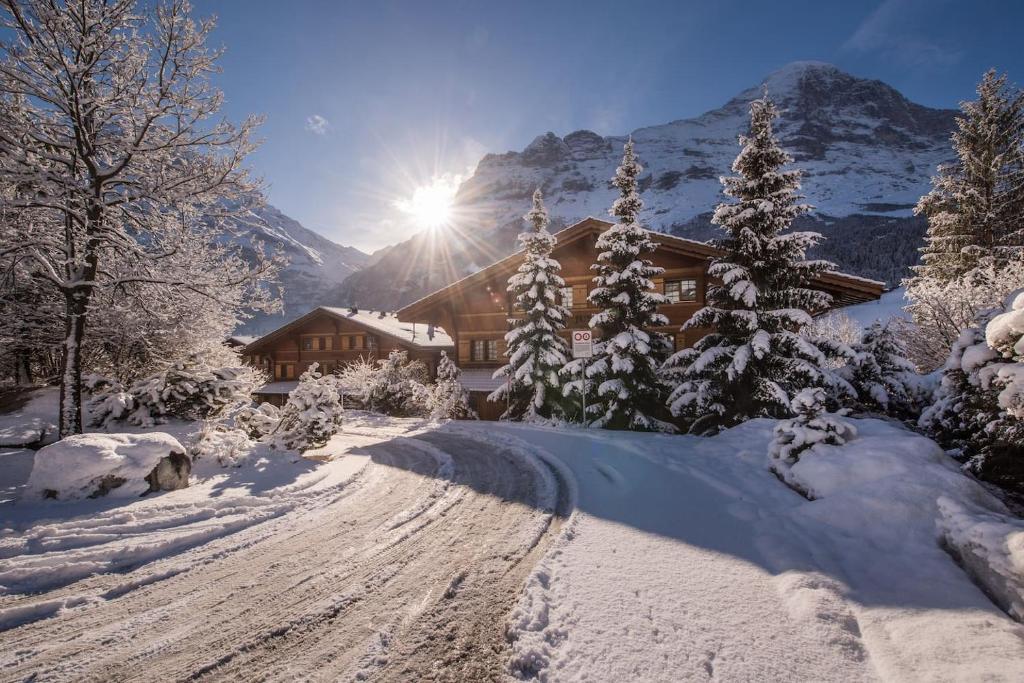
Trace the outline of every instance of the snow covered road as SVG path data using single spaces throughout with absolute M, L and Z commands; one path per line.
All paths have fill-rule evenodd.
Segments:
M 33 526 L 38 543 L 53 543 L 55 555 L 40 554 L 14 544 L 0 570 L 19 577 L 18 568 L 43 567 L 49 590 L 29 596 L 10 592 L 0 600 L 0 621 L 14 627 L 0 634 L 0 668 L 4 680 L 121 680 L 258 679 L 283 680 L 422 679 L 475 680 L 502 676 L 507 655 L 503 623 L 527 574 L 559 528 L 558 491 L 551 472 L 524 458 L 455 435 L 431 433 L 390 438 L 354 449 L 340 461 L 319 469 L 341 468 L 332 481 L 319 481 L 304 490 L 270 496 L 295 505 L 237 530 L 210 535 L 214 539 L 127 571 L 100 574 L 54 587 L 71 577 L 40 563 L 75 557 L 67 553 L 90 551 L 97 558 L 127 533 L 137 543 L 154 542 L 153 535 L 181 536 L 181 529 L 137 529 L 147 515 L 120 509 L 90 522 L 82 519 Z M 87 525 L 102 527 L 102 538 L 80 534 Z M 81 548 L 72 548 L 67 539 L 79 534 Z M 210 522 L 192 521 L 193 531 Z
M 515 676 L 550 681 L 678 681 L 1024 680 L 1024 631 L 991 603 L 939 546 L 934 530 L 934 506 L 895 494 L 831 493 L 811 503 L 780 483 L 764 466 L 770 424 L 759 420 L 711 439 L 462 422 L 442 425 L 383 419 L 351 422 L 326 450 L 344 456 L 324 464 L 279 462 L 224 471 L 184 490 L 134 501 L 0 504 L 0 669 L 3 680 L 492 680 Z M 894 451 L 893 466 L 907 470 L 898 480 L 930 497 L 931 485 L 955 496 L 965 479 L 952 467 Z M 918 449 L 918 438 L 878 421 L 862 421 L 861 444 Z

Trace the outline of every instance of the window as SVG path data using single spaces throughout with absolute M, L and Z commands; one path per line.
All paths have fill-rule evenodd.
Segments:
M 664 294 L 670 303 L 678 303 L 682 301 L 696 301 L 697 295 L 697 283 L 695 279 L 683 279 L 681 280 L 666 280 L 664 283 Z
M 572 308 L 573 304 L 573 287 L 566 287 L 561 289 L 561 302 L 564 307 L 568 308 Z
M 295 375 L 293 374 L 295 369 L 293 364 L 278 363 L 275 368 L 277 379 L 293 379 Z
M 498 344 L 497 340 L 488 340 L 478 339 L 471 342 L 471 354 L 470 359 L 473 361 L 494 361 L 498 360 Z
M 313 338 L 303 338 L 302 341 L 302 350 L 309 351 L 313 350 Z

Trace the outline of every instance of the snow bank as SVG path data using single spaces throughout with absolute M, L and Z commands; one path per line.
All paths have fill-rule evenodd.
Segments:
M 1019 621 L 1024 620 L 1024 520 L 986 510 L 973 510 L 943 495 L 939 500 L 940 526 L 948 547 L 964 567 L 994 601 L 1008 613 Z
M 41 449 L 36 453 L 33 467 L 27 486 L 27 495 L 37 497 L 55 497 L 61 500 L 91 498 L 106 495 L 121 497 L 136 497 L 153 489 L 149 476 L 158 466 L 166 468 L 167 458 L 175 453 L 186 461 L 185 448 L 173 437 L 161 431 L 144 434 L 84 434 L 71 436 Z M 167 481 L 172 472 L 159 472 L 155 482 Z M 187 486 L 188 468 L 185 473 Z

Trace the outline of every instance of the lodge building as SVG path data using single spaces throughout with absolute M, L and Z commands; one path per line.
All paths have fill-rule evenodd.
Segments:
M 523 261 L 519 251 L 475 273 L 403 307 L 395 314 L 372 313 L 321 307 L 246 346 L 242 351 L 250 362 L 271 372 L 280 391 L 294 385 L 295 378 L 314 360 L 331 369 L 361 356 L 383 358 L 395 347 L 408 351 L 410 357 L 424 361 L 433 372 L 442 349 L 453 354 L 478 414 L 484 419 L 496 419 L 503 407 L 487 402 L 485 397 L 501 383 L 490 376 L 503 365 L 508 318 L 516 316 L 511 295 L 507 291 L 507 281 Z M 712 245 L 652 231 L 650 236 L 659 246 L 649 259 L 665 272 L 654 280 L 655 289 L 670 300 L 658 309 L 670 322 L 658 330 L 668 335 L 676 349 L 692 346 L 703 334 L 701 330 L 680 331 L 680 326 L 704 305 L 708 284 L 707 269 L 711 259 L 722 253 Z M 591 267 L 596 258 L 596 240 L 612 223 L 589 217 L 557 233 L 553 258 L 559 261 L 566 286 L 560 293 L 561 302 L 571 311 L 563 335 L 568 339 L 572 329 L 587 329 L 591 316 L 598 311 L 587 301 L 594 274 Z M 885 283 L 834 272 L 820 274 L 811 285 L 830 294 L 836 307 L 878 299 Z
M 257 391 L 257 399 L 280 405 L 297 383 L 297 378 L 314 362 L 318 363 L 321 371 L 327 374 L 362 357 L 370 359 L 386 358 L 392 350 L 406 351 L 410 360 L 422 361 L 433 378 L 441 351 L 454 352 L 454 342 L 444 331 L 428 324 L 400 322 L 394 313 L 330 307 L 319 307 L 301 317 L 249 343 L 240 351 L 247 364 L 263 369 L 273 380 Z
M 522 263 L 522 253 L 516 253 L 404 307 L 397 312 L 398 320 L 436 326 L 445 330 L 457 348 L 457 363 L 462 372 L 463 382 L 471 393 L 474 407 L 483 419 L 496 419 L 504 408 L 486 401 L 486 396 L 502 381 L 490 379 L 493 372 L 504 364 L 504 336 L 508 328 L 507 320 L 516 315 L 506 282 Z M 711 259 L 722 254 L 719 249 L 709 244 L 651 231 L 651 237 L 659 246 L 649 257 L 653 264 L 664 268 L 664 273 L 654 280 L 655 289 L 670 300 L 658 308 L 669 320 L 669 325 L 656 329 L 668 335 L 676 349 L 692 346 L 705 332 L 701 330 L 680 331 L 682 324 L 704 305 L 708 284 L 707 269 Z M 591 266 L 597 258 L 596 240 L 612 223 L 594 218 L 587 218 L 557 233 L 557 242 L 553 256 L 561 265 L 561 274 L 566 284 L 560 298 L 571 314 L 562 335 L 568 340 L 572 329 L 586 329 L 592 316 L 598 311 L 587 299 L 594 275 Z M 835 307 L 877 299 L 883 291 L 884 283 L 838 273 L 824 273 L 817 277 L 812 286 L 830 293 Z

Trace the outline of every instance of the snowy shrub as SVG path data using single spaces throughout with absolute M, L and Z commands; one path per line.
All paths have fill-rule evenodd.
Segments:
M 280 411 L 276 426 L 266 437 L 271 446 L 277 449 L 302 451 L 323 446 L 338 431 L 342 418 L 342 408 L 339 395 L 333 378 L 324 378 L 317 370 L 318 364 L 314 363 L 300 377 L 297 387 L 290 392 L 287 401 Z
M 502 419 L 549 418 L 560 410 L 561 394 L 559 372 L 569 354 L 568 343 L 557 333 L 564 327 L 570 312 L 556 300 L 565 283 L 559 273 L 561 266 L 551 255 L 557 240 L 547 231 L 548 215 L 542 201 L 541 191 L 537 188 L 533 197 L 533 208 L 524 218 L 532 223 L 532 229 L 521 233 L 518 238 L 524 253 L 524 261 L 508 281 L 508 290 L 515 298 L 515 306 L 524 313 L 522 318 L 509 318 L 510 330 L 505 334 L 507 364 L 494 373 L 494 378 L 505 377 L 506 381 L 487 398 L 491 401 L 504 401 L 508 405 Z
M 783 466 L 795 464 L 807 450 L 813 452 L 818 445 L 841 445 L 855 438 L 856 430 L 853 425 L 841 418 L 843 412 L 832 414 L 824 411 L 826 392 L 820 388 L 808 388 L 800 391 L 793 399 L 790 407 L 796 417 L 781 421 L 774 429 L 774 438 L 770 448 L 769 454 L 773 462 L 773 469 Z
M 379 369 L 379 364 L 361 355 L 357 360 L 346 363 L 338 368 L 335 376 L 340 390 L 343 390 L 347 405 L 354 405 L 365 408 L 366 404 L 367 387 L 371 384 L 372 379 Z
M 189 446 L 188 452 L 193 461 L 208 459 L 214 460 L 224 467 L 237 466 L 250 456 L 256 444 L 245 430 L 214 422 L 204 426 L 195 442 Z
M 437 370 L 437 376 L 436 381 L 430 393 L 429 407 L 431 417 L 435 419 L 477 419 L 477 414 L 470 406 L 468 393 L 460 381 L 460 372 L 457 366 L 451 361 L 446 352 L 442 351 Z
M 191 464 L 182 445 L 169 434 L 155 432 L 143 434 L 86 434 L 70 436 L 39 450 L 35 455 L 33 467 L 27 486 L 28 496 L 68 500 L 106 496 L 128 497 L 142 495 L 150 491 L 170 490 L 187 486 Z
M 675 385 L 667 401 L 672 414 L 682 418 L 692 433 L 708 433 L 757 417 L 783 418 L 791 415 L 791 400 L 805 387 L 826 387 L 831 398 L 854 393 L 850 385 L 830 369 L 831 359 L 844 353 L 844 345 L 824 339 L 810 339 L 800 332 L 812 324 L 811 313 L 827 310 L 833 301 L 827 293 L 809 287 L 814 277 L 835 267 L 831 263 L 806 259 L 806 252 L 822 239 L 818 233 L 788 230 L 794 218 L 811 210 L 799 196 L 801 170 L 783 170 L 791 160 L 773 133 L 773 123 L 778 114 L 774 103 L 766 97 L 751 102 L 749 133 L 740 139 L 742 148 L 733 165 L 736 176 L 722 178 L 725 193 L 736 200 L 718 205 L 712 220 L 727 233 L 720 243 L 726 253 L 712 261 L 708 273 L 721 283 L 710 286 L 706 305 L 684 324 L 683 330 L 711 330 L 692 347 L 678 352 L 666 361 L 664 374 Z
M 919 424 L 933 435 L 942 444 L 959 452 L 968 469 L 981 477 L 1018 494 L 1024 494 L 1024 289 L 1007 296 L 1004 310 L 997 314 L 990 313 L 980 316 L 977 326 L 964 330 L 950 352 L 934 402 L 922 415 Z
M 261 440 L 276 430 L 280 422 L 281 412 L 277 406 L 265 402 L 258 406 L 244 406 L 236 414 L 234 418 L 235 425 L 244 432 L 252 439 Z
M 124 391 L 116 382 L 94 380 L 89 406 L 90 419 L 94 426 L 109 425 L 111 421 L 121 419 L 142 426 L 151 426 L 172 417 L 185 420 L 197 420 L 215 417 L 227 410 L 250 401 L 252 392 L 263 380 L 261 374 L 249 366 L 212 368 L 202 355 L 192 355 L 188 360 L 175 363 L 165 370 L 140 380 Z
M 1024 260 L 1017 258 L 1003 264 L 985 263 L 950 281 L 920 277 L 913 280 L 907 291 L 907 297 L 910 302 L 907 309 L 913 316 L 913 324 L 905 326 L 901 333 L 905 338 L 910 359 L 925 372 L 942 367 L 952 347 L 964 329 L 974 326 L 979 317 L 1002 303 L 1007 296 L 1024 282 Z
M 836 310 L 827 314 L 816 317 L 810 325 L 804 328 L 801 333 L 806 337 L 813 340 L 825 340 L 838 345 L 852 345 L 859 342 L 862 337 L 862 326 L 841 310 Z
M 84 407 L 86 420 L 90 425 L 106 427 L 115 421 L 127 419 L 134 403 L 130 394 L 117 381 L 95 374 L 91 374 L 83 378 L 84 387 L 88 397 Z
M 431 391 L 425 386 L 429 372 L 421 361 L 409 361 L 407 353 L 403 351 L 393 350 L 386 359 L 380 360 L 357 392 L 362 404 L 369 410 L 393 416 L 419 416 L 427 414 Z
M 849 363 L 836 371 L 855 389 L 857 397 L 855 402 L 858 407 L 890 414 L 897 417 L 910 417 L 919 413 L 920 409 L 918 388 L 921 383 L 913 363 L 907 359 L 906 347 L 890 323 L 875 322 L 864 331 L 861 339 L 852 344 L 852 357 Z

